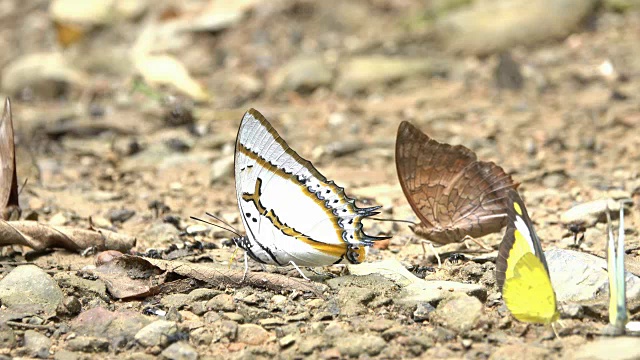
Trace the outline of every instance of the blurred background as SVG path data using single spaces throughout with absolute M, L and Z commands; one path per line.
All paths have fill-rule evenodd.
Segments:
M 0 3 L 0 93 L 13 99 L 19 182 L 29 179 L 20 197 L 27 215 L 55 224 L 85 223 L 90 216 L 96 225 L 140 235 L 139 248 L 173 243 L 188 216 L 213 211 L 239 227 L 233 180 L 233 146 L 241 115 L 252 106 L 262 112 L 296 151 L 310 160 L 327 176 L 364 201 L 384 205 L 387 216 L 416 220 L 397 183 L 394 161 L 395 132 L 401 120 L 411 121 L 436 140 L 468 146 L 482 159 L 496 161 L 520 182 L 538 222 L 556 224 L 562 211 L 575 203 L 617 192 L 630 196 L 638 193 L 640 64 L 640 1 L 630 0 L 376 0 L 360 1 L 254 0 L 230 1 L 198 0 L 174 1 L 126 0 L 5 0 Z M 560 227 L 541 227 L 541 237 L 554 241 L 571 237 Z M 373 225 L 379 232 L 393 232 L 387 223 Z M 176 227 L 165 222 L 170 215 Z

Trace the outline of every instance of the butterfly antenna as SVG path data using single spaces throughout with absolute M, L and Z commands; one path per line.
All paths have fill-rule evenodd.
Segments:
M 414 225 L 417 225 L 417 223 L 412 221 L 407 220 L 393 219 L 374 218 L 369 218 L 372 220 L 374 220 L 384 222 L 399 222 L 406 223 Z
M 242 237 L 242 235 L 232 227 L 222 220 L 223 224 L 224 224 L 230 227 L 230 228 L 225 227 L 205 220 L 192 216 L 190 216 L 191 219 L 202 222 L 209 225 L 228 231 L 234 234 L 239 237 Z M 207 213 L 207 215 L 211 216 L 220 221 L 221 220 L 216 217 L 211 215 L 212 214 Z

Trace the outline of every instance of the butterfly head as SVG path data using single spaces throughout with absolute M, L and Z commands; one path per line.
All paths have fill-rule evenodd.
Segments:
M 249 250 L 251 246 L 249 238 L 245 235 L 246 236 L 241 236 L 233 237 L 232 240 L 236 246 L 240 248 L 245 251 L 249 251 Z
M 355 264 L 359 264 L 363 262 L 366 256 L 367 248 L 365 245 L 359 244 L 355 244 L 352 243 L 348 244 L 347 249 L 345 256 L 349 263 Z

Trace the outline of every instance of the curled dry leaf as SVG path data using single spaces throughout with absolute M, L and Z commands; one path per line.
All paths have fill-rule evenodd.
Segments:
M 320 297 L 327 288 L 324 284 L 314 283 L 278 274 L 262 272 L 249 272 L 243 281 L 244 269 L 230 269 L 225 266 L 209 263 L 205 264 L 153 259 L 129 255 L 123 255 L 97 267 L 94 274 L 104 280 L 110 292 L 114 297 L 123 299 L 125 298 L 144 297 L 172 291 L 183 292 L 200 283 L 204 283 L 217 286 L 227 286 L 234 287 L 253 286 L 279 292 L 292 291 L 308 292 Z M 175 279 L 175 274 L 182 278 L 174 281 L 167 281 L 167 279 Z
M 30 247 L 36 250 L 40 250 L 48 248 L 63 248 L 72 251 L 80 251 L 94 246 L 98 250 L 116 250 L 124 252 L 128 251 L 135 245 L 136 241 L 135 237 L 106 230 L 87 229 L 83 229 L 64 226 L 51 226 L 42 224 L 35 221 L 4 221 L 0 220 L 0 246 L 9 245 L 22 245 Z
M 7 220 L 15 220 L 19 219 L 21 212 L 18 199 L 18 187 L 16 169 L 15 148 L 10 99 L 6 97 L 4 109 L 0 123 L 0 205 L 2 208 L 2 219 Z
M 263 272 L 248 272 L 243 282 L 244 273 L 244 269 L 230 269 L 226 266 L 208 263 L 208 264 L 182 262 L 178 261 L 170 261 L 154 259 L 146 259 L 152 264 L 165 271 L 172 272 L 184 276 L 203 281 L 210 284 L 235 287 L 244 286 L 253 286 L 267 289 L 278 292 L 295 290 L 303 292 L 310 292 L 321 298 L 322 294 L 326 288 L 321 284 L 307 281 L 278 274 Z

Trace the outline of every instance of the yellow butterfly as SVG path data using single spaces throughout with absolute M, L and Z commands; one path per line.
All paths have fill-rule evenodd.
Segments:
M 613 232 L 611 222 L 611 218 L 609 212 L 606 213 L 607 217 L 608 238 L 607 251 L 607 263 L 609 282 L 609 322 L 612 329 L 612 335 L 624 334 L 626 325 L 629 319 L 629 313 L 626 306 L 626 289 L 624 263 L 624 240 L 625 236 L 624 231 L 624 206 L 620 206 L 619 223 L 618 238 L 616 243 Z
M 520 321 L 533 323 L 550 324 L 559 319 L 559 314 L 556 302 L 556 296 L 552 286 L 547 265 L 538 236 L 536 234 L 523 202 L 516 190 L 510 190 L 508 194 L 508 203 L 507 212 L 508 218 L 507 229 L 500 246 L 496 266 L 496 279 L 506 305 L 514 317 Z

